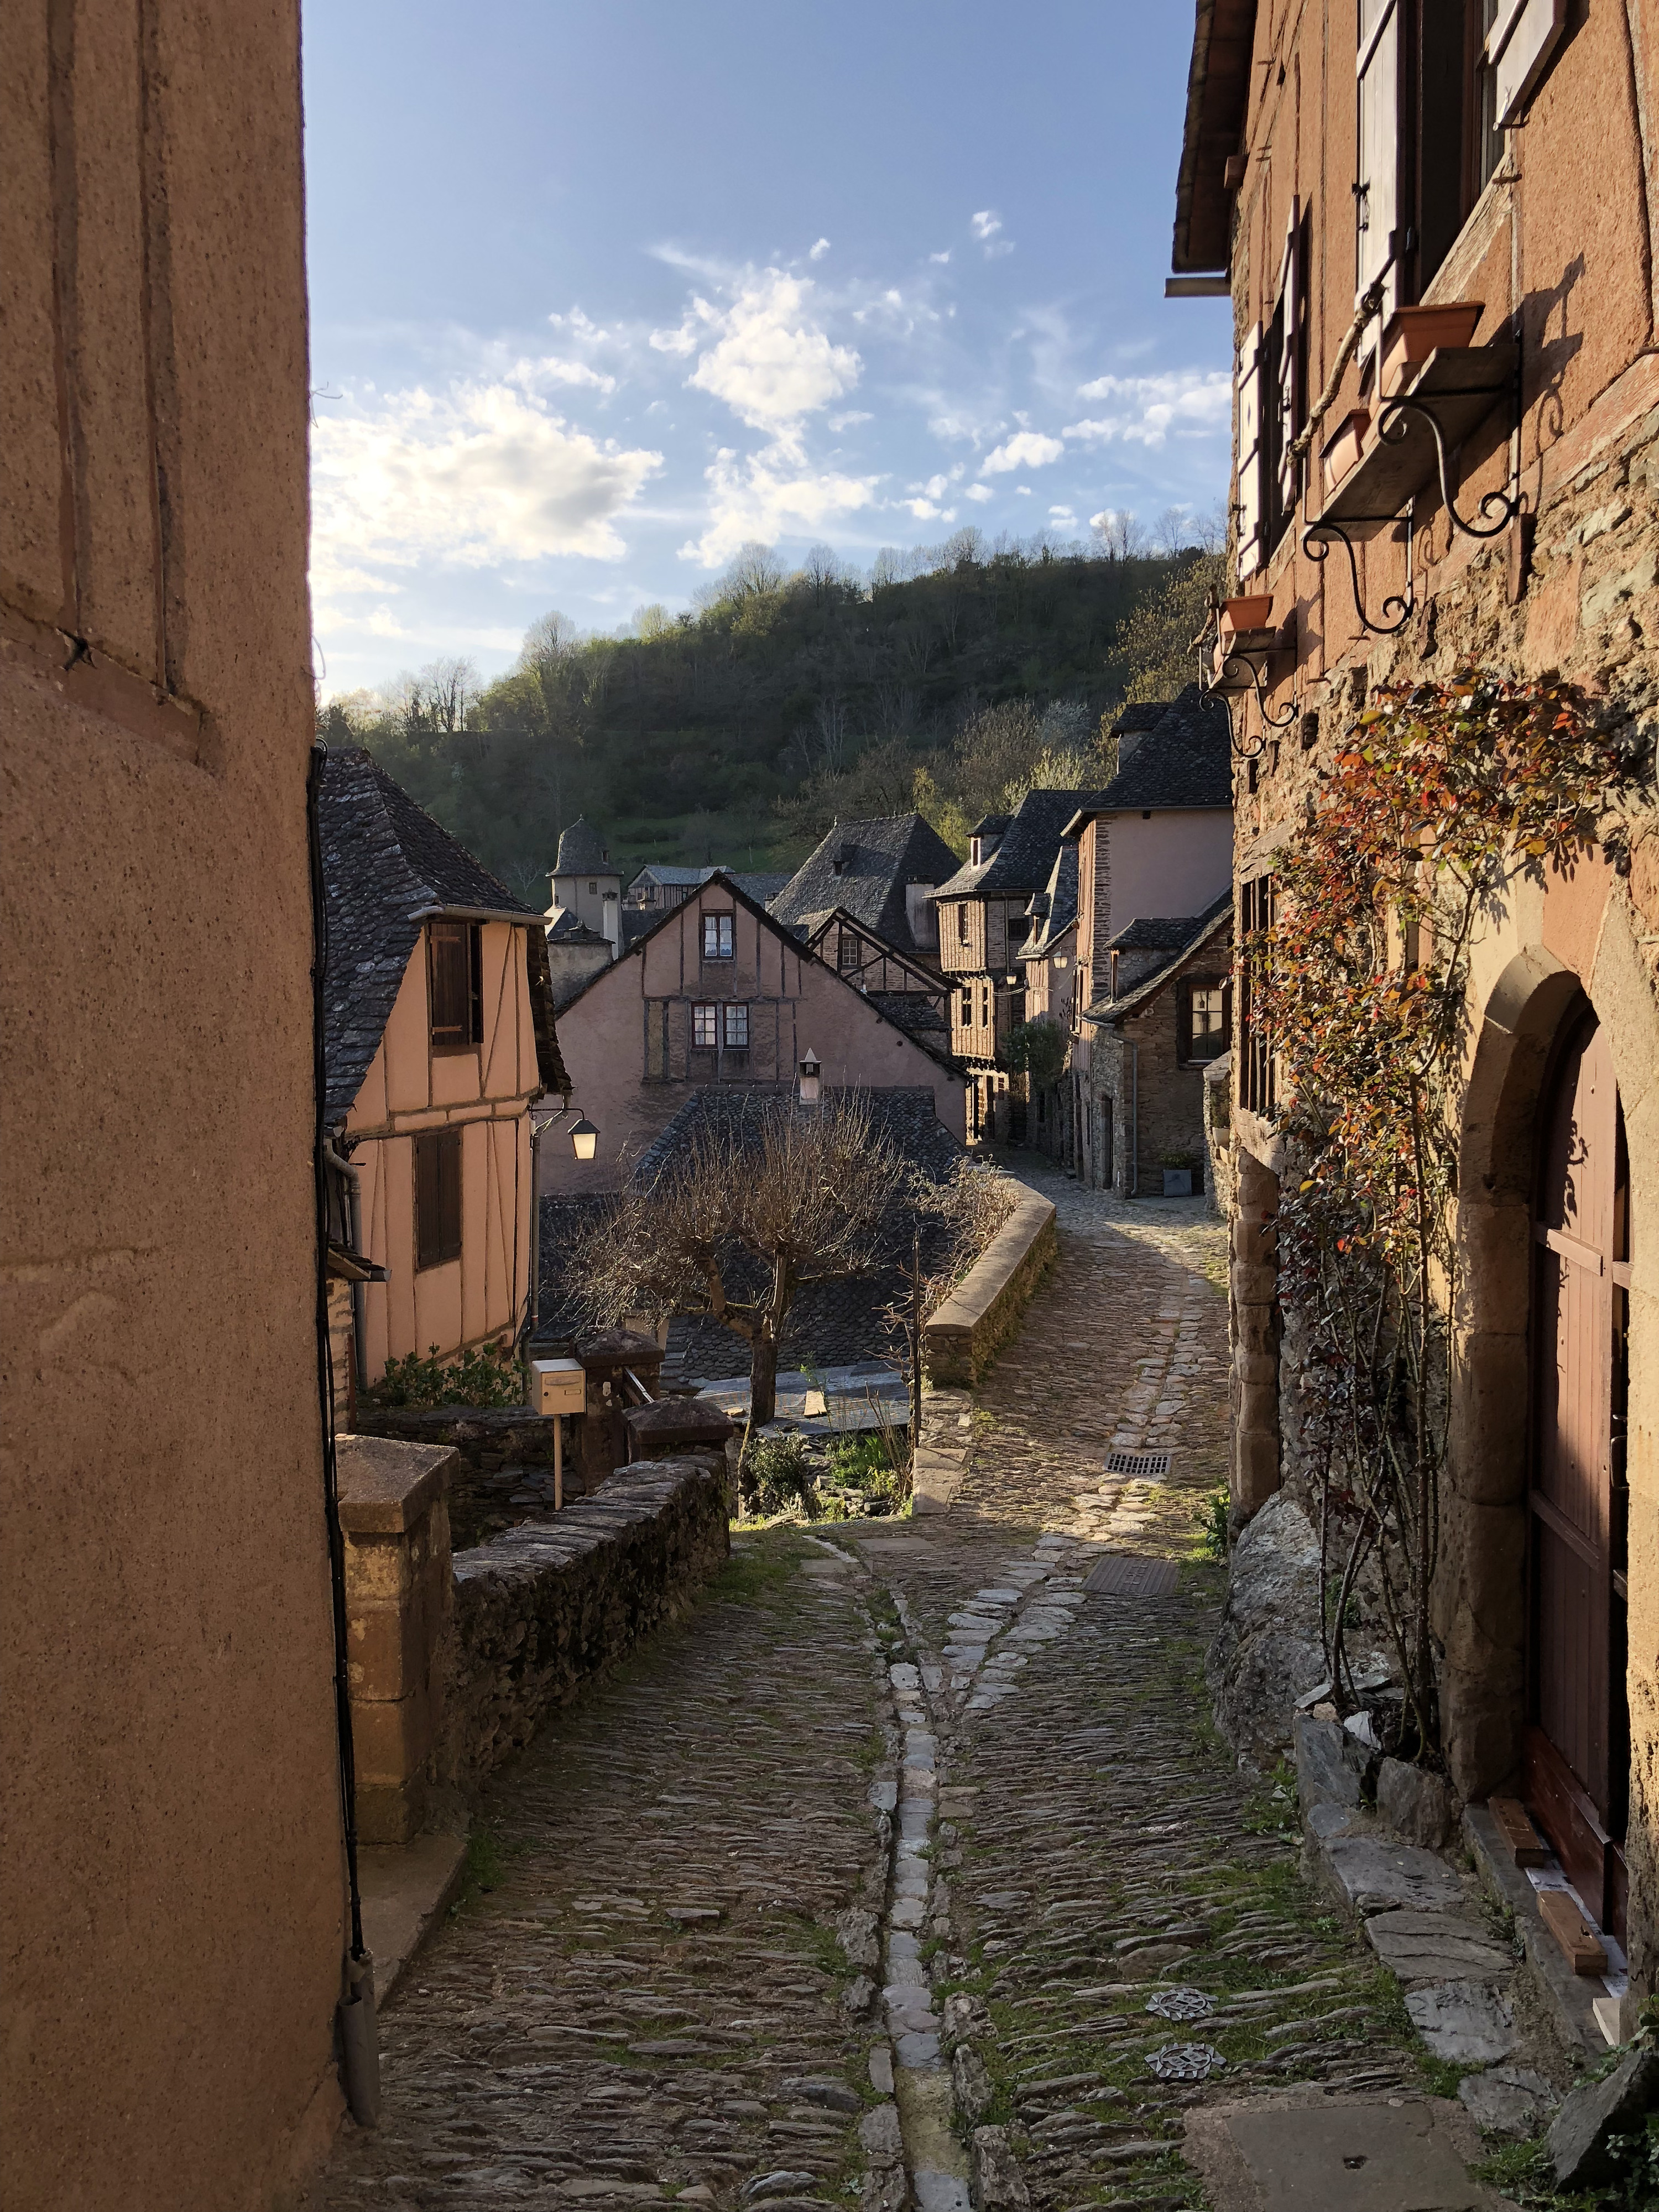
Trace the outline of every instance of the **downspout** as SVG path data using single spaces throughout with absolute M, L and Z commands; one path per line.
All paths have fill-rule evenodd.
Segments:
M 362 1230 L 361 1170 L 336 1149 L 331 1138 L 324 1137 L 323 1150 L 325 1160 L 343 1177 L 349 1194 L 348 1243 L 352 1251 L 366 1257 Z M 354 1364 L 358 1390 L 367 1392 L 366 1318 L 365 1283 L 355 1279 L 349 1285 L 353 1314 Z
M 527 1298 L 527 1315 L 524 1334 L 526 1355 L 539 1321 L 540 1206 L 539 1177 L 539 1143 L 542 1129 L 532 1108 L 530 1111 L 531 1187 L 532 1200 L 529 1249 L 530 1279 Z
M 1126 1047 L 1133 1055 L 1132 1065 L 1130 1182 L 1129 1197 L 1138 1197 L 1139 1183 L 1138 1065 L 1139 1061 L 1138 1042 L 1125 1038 Z

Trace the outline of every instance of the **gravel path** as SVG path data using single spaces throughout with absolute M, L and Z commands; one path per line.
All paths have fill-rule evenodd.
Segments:
M 970 1468 L 949 1514 L 910 1522 L 844 1522 L 748 1539 L 696 1611 L 553 1724 L 491 1788 L 483 1826 L 495 1864 L 421 1958 L 384 2019 L 386 2113 L 377 2133 L 348 2130 L 313 2202 L 318 2208 L 684 2203 L 966 2212 L 971 2180 L 983 2205 L 1188 2207 L 1205 2199 L 1178 2153 L 1184 2112 L 1199 2099 L 1274 2083 L 1417 2091 L 1423 2077 L 1399 2001 L 1343 1927 L 1311 1902 L 1294 1872 L 1294 1808 L 1283 1790 L 1245 1784 L 1209 1725 L 1200 1662 L 1222 1597 L 1222 1569 L 1200 1557 L 1200 1522 L 1225 1468 L 1224 1232 L 1194 1203 L 1129 1207 L 1046 1173 L 1024 1157 L 1018 1171 L 1054 1193 L 1061 1218 L 1059 1261 L 977 1401 Z M 1108 1549 L 1175 1562 L 1166 1595 L 1094 1595 L 1085 1580 Z M 1168 1454 L 1167 1469 L 1107 1474 L 1110 1453 Z

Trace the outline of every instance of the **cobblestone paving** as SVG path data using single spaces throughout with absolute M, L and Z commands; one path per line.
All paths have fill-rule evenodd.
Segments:
M 1197 1539 L 1205 1496 L 1224 1479 L 1224 1231 L 1195 1205 L 1127 1206 L 1048 1173 L 1024 1156 L 1017 1171 L 1054 1193 L 1061 1219 L 1058 1262 L 978 1398 L 969 1471 L 947 1515 L 745 1538 L 721 1583 L 697 1611 L 550 1728 L 494 1786 L 485 1816 L 501 1869 L 430 1945 L 385 2018 L 386 2114 L 378 2134 L 346 2130 L 317 2207 L 684 2203 L 798 2212 L 968 2212 L 969 2178 L 985 2209 L 1200 2206 L 1201 2185 L 1179 2157 L 1183 2114 L 1196 2100 L 1297 2082 L 1349 2093 L 1419 2093 L 1424 2080 L 1393 1985 L 1297 1881 L 1289 1795 L 1243 1779 L 1209 1726 L 1200 1666 L 1223 1589 Z M 1178 1561 L 1176 1589 L 1163 1598 L 1091 1595 L 1084 1579 L 1108 1548 Z M 1108 1476 L 1111 1452 L 1168 1452 L 1167 1474 Z

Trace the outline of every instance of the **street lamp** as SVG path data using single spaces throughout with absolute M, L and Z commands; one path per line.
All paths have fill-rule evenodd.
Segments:
M 816 1105 L 819 1102 L 820 1091 L 821 1063 L 809 1048 L 799 1064 L 799 1089 L 800 1103 L 807 1106 Z
M 574 1156 L 579 1162 L 590 1162 L 595 1158 L 597 1143 L 599 1133 L 595 1126 L 584 1116 L 570 1132 Z

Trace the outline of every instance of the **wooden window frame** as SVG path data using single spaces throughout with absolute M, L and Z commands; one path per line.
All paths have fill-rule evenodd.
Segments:
M 1245 942 L 1252 934 L 1272 927 L 1277 903 L 1273 875 L 1268 872 L 1242 882 L 1240 888 L 1240 991 L 1238 994 L 1238 1059 L 1236 1081 L 1237 1095 L 1243 1109 L 1260 1115 L 1272 1112 L 1277 1100 L 1277 1057 L 1270 1033 L 1255 1017 L 1254 1001 L 1264 975 L 1264 955 L 1246 947 Z
M 1203 1069 L 1222 1057 L 1230 1048 L 1231 1023 L 1231 983 L 1223 975 L 1196 973 L 1181 978 L 1177 987 L 1177 1061 L 1181 1066 Z M 1217 1050 L 1201 1056 L 1194 1052 L 1194 1033 L 1193 1018 L 1194 994 L 1201 990 L 1206 992 L 1220 991 L 1222 1023 Z
M 728 1051 L 747 1053 L 750 1044 L 750 1009 L 747 1002 L 728 1001 L 722 1004 L 720 1029 L 723 1048 Z
M 483 1042 L 482 926 L 476 922 L 434 921 L 426 929 L 429 1037 L 430 1049 L 435 1056 L 473 1051 Z M 465 984 L 459 969 L 465 963 Z
M 702 914 L 702 959 L 706 962 L 732 960 L 735 957 L 735 915 L 730 911 Z M 714 946 L 711 951 L 711 937 Z
M 463 1245 L 462 1188 L 462 1130 L 457 1127 L 416 1133 L 413 1138 L 413 1159 L 416 1269 L 418 1273 L 461 1259 Z
M 970 932 L 968 902 L 957 902 L 957 939 L 959 945 L 965 945 L 970 943 Z
M 717 1050 L 720 1033 L 720 1006 L 718 1002 L 702 1001 L 692 1003 L 691 1049 L 696 1050 Z M 708 1033 L 706 1036 L 702 1033 L 706 1027 Z

